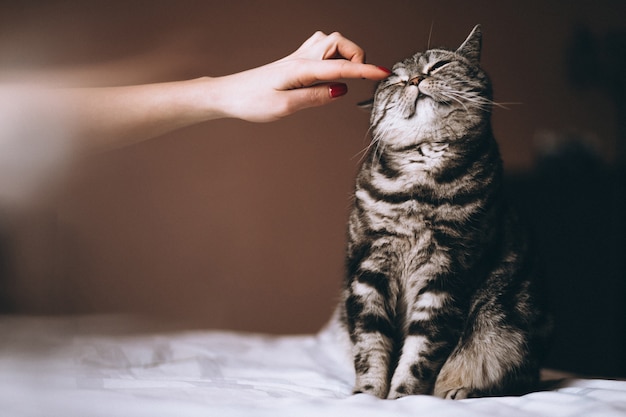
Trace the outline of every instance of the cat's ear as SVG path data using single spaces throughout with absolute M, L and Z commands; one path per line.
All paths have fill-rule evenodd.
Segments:
M 465 41 L 463 43 L 457 50 L 456 53 L 465 57 L 475 64 L 478 64 L 480 60 L 482 41 L 482 33 L 480 25 L 476 25 Z
M 366 111 L 368 112 L 372 110 L 374 101 L 374 100 L 373 96 L 372 98 L 357 103 L 357 105 L 361 110 Z

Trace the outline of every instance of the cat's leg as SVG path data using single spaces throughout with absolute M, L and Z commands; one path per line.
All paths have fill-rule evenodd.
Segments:
M 449 305 L 449 296 L 446 292 L 428 291 L 421 291 L 408 306 L 405 337 L 400 358 L 391 380 L 391 387 L 387 398 L 394 399 L 408 395 L 431 394 L 437 373 L 452 348 L 452 341 L 458 334 L 458 327 L 457 310 Z
M 443 366 L 436 380 L 434 391 L 434 395 L 449 399 L 461 399 L 484 395 L 500 395 L 514 393 L 510 388 L 510 384 L 529 386 L 535 379 L 530 369 L 525 366 L 524 362 L 525 350 L 524 337 L 520 332 L 513 329 L 498 329 L 497 333 L 490 332 L 475 336 L 457 348 Z
M 360 333 L 355 341 L 353 350 L 356 378 L 353 393 L 365 393 L 373 395 L 380 398 L 385 398 L 388 391 L 389 371 L 391 359 L 391 351 L 393 348 L 393 341 L 385 334 L 378 332 Z
M 515 326 L 504 318 L 503 308 L 491 308 L 487 304 L 475 308 L 470 313 L 470 321 L 466 327 L 466 331 L 455 349 L 442 367 L 435 384 L 434 395 L 449 399 L 460 399 L 485 395 L 500 395 L 522 393 L 538 379 L 538 367 L 529 352 L 529 341 L 526 332 Z
M 391 314 L 395 307 L 389 303 L 390 283 L 386 274 L 373 269 L 362 267 L 350 282 L 345 303 L 346 318 L 353 346 L 353 353 L 356 378 L 354 393 L 367 393 L 384 399 L 388 393 L 389 374 L 394 346 L 395 331 Z

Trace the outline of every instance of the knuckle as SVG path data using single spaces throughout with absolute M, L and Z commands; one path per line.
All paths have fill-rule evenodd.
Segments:
M 327 98 L 328 94 L 329 94 L 326 88 L 322 87 L 317 87 L 319 88 L 309 88 L 308 95 L 309 102 L 312 104 L 319 103 L 323 101 Z
M 315 40 L 323 38 L 327 36 L 323 31 L 317 30 L 311 37 L 311 39 L 315 39 Z
M 321 105 L 330 100 L 328 89 L 320 86 L 302 89 L 302 95 L 295 96 L 289 101 L 285 103 L 284 114 L 290 114 L 300 109 L 318 106 Z

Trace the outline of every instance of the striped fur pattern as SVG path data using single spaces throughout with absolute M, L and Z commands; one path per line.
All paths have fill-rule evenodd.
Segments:
M 511 394 L 531 389 L 538 377 L 538 363 L 542 340 L 547 328 L 547 318 L 538 305 L 534 281 L 536 273 L 532 255 L 515 217 L 505 203 L 502 188 L 502 164 L 490 125 L 492 98 L 490 81 L 479 65 L 482 33 L 478 25 L 458 50 L 432 49 L 415 55 L 395 65 L 391 76 L 380 84 L 376 90 L 371 117 L 372 144 L 356 180 L 355 201 L 348 228 L 347 277 L 339 317 L 350 337 L 356 377 L 354 392 L 392 399 L 415 394 L 428 394 L 455 399 L 485 395 Z

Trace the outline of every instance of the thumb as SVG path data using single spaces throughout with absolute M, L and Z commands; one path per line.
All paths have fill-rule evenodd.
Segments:
M 348 90 L 348 88 L 346 84 L 342 83 L 331 83 L 333 84 L 328 84 L 328 93 L 331 99 L 337 98 L 347 94 Z
M 289 91 L 291 97 L 291 101 L 294 109 L 300 109 L 319 106 L 327 104 L 344 95 L 348 92 L 348 88 L 346 84 L 342 83 L 321 83 L 312 86 L 294 89 Z

